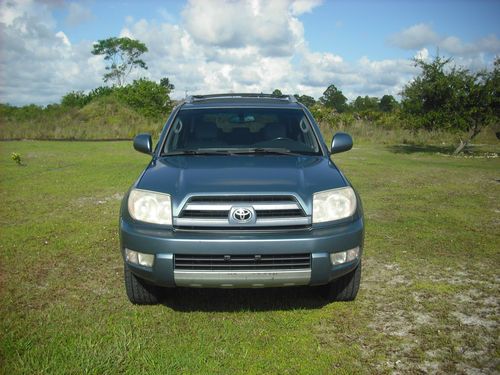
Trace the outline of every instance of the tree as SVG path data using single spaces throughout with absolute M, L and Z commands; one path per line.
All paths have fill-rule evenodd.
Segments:
M 497 57 L 494 63 L 494 67 L 492 71 L 483 70 L 474 74 L 469 74 L 465 76 L 466 82 L 465 86 L 467 95 L 464 99 L 463 106 L 464 116 L 468 122 L 465 128 L 468 132 L 468 137 L 464 140 L 460 140 L 460 143 L 453 153 L 458 154 L 464 150 L 472 139 L 478 135 L 484 127 L 494 123 L 498 123 L 500 118 L 500 57 Z
M 379 106 L 379 99 L 376 97 L 371 97 L 365 96 L 364 98 L 360 96 L 358 96 L 355 100 L 352 105 L 353 109 L 360 112 L 365 111 L 377 111 Z
M 316 103 L 315 99 L 311 96 L 305 95 L 300 95 L 296 94 L 294 95 L 297 100 L 298 101 L 303 104 L 307 107 L 309 107 L 309 108 L 315 105 Z
M 272 92 L 272 94 L 270 95 L 277 97 L 279 97 L 283 95 L 281 91 L 282 90 L 276 89 Z
M 132 83 L 115 89 L 115 94 L 118 99 L 146 117 L 156 119 L 161 118 L 168 114 L 171 109 L 171 102 L 169 96 L 169 90 L 165 86 L 144 78 L 134 80 Z
M 131 39 L 127 37 L 119 38 L 114 37 L 101 40 L 94 44 L 92 52 L 93 55 L 103 55 L 105 60 L 110 64 L 106 68 L 107 72 L 103 78 L 104 82 L 112 81 L 118 86 L 122 86 L 125 82 L 127 77 L 134 68 L 138 68 L 147 69 L 147 64 L 139 57 L 144 53 L 148 51 L 148 50 L 145 44 L 137 40 Z
M 395 110 L 398 104 L 395 98 L 391 95 L 384 95 L 381 99 L 379 103 L 379 110 L 383 112 L 391 112 Z
M 479 134 L 482 128 L 498 120 L 499 66 L 499 59 L 496 60 L 492 71 L 482 71 L 474 73 L 462 67 L 449 66 L 452 60 L 437 56 L 431 63 L 420 59 L 415 60 L 415 65 L 421 68 L 421 73 L 411 82 L 406 85 L 402 92 L 402 110 L 407 119 L 410 126 L 414 128 L 422 128 L 428 130 L 443 130 L 464 131 L 469 133 L 467 138 L 461 141 L 454 153 L 460 153 L 473 138 Z
M 167 89 L 169 93 L 175 89 L 175 86 L 170 82 L 169 78 L 165 77 L 160 79 L 160 86 L 161 86 Z
M 342 91 L 336 88 L 336 86 L 332 84 L 325 91 L 322 96 L 319 100 L 324 106 L 334 109 L 339 113 L 345 111 L 347 107 L 346 102 L 347 104 L 347 98 L 343 95 Z

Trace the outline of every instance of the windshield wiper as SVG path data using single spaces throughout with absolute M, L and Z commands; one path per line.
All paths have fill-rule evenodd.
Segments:
M 233 149 L 223 150 L 225 149 L 218 150 L 214 149 L 184 150 L 175 151 L 161 154 L 161 157 L 167 156 L 186 155 L 231 155 L 254 154 L 265 154 L 286 155 L 297 156 L 304 155 L 284 148 L 244 148 L 240 149 L 232 148 Z
M 234 154 L 267 154 L 288 155 L 297 156 L 302 154 L 300 154 L 284 148 L 247 148 L 249 149 L 244 149 L 232 150 L 231 152 Z
M 162 157 L 165 156 L 188 155 L 226 155 L 231 154 L 231 152 L 222 150 L 178 150 L 180 151 L 175 151 L 161 154 Z

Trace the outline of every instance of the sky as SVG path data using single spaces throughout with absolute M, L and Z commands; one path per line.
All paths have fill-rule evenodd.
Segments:
M 500 56 L 500 0 L 256 0 L 194 0 L 180 1 L 127 0 L 123 1 L 105 0 L 72 1 L 66 0 L 1 0 L 0 5 L 0 102 L 15 105 L 57 103 L 66 92 L 80 90 L 87 91 L 104 84 L 102 79 L 106 64 L 103 57 L 91 55 L 92 45 L 98 40 L 116 36 L 125 36 L 143 41 L 149 50 L 143 57 L 149 69 L 134 71 L 129 80 L 144 77 L 157 81 L 166 76 L 176 86 L 172 96 L 177 99 L 187 95 L 232 92 L 270 92 L 277 88 L 288 94 L 305 94 L 318 98 L 332 83 L 351 100 L 359 96 L 398 95 L 405 84 L 418 74 L 412 58 L 432 59 L 437 54 L 452 58 L 455 64 L 474 70 L 491 68 L 495 56 Z

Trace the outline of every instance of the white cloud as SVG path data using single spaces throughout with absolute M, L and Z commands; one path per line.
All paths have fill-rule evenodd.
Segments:
M 56 33 L 55 36 L 61 39 L 64 44 L 65 45 L 69 47 L 71 46 L 71 44 L 65 33 L 61 31 L 60 31 Z
M 322 2 L 322 0 L 296 0 L 298 1 L 294 1 L 291 5 L 291 11 L 293 15 L 300 15 L 304 13 L 310 13 L 315 7 L 319 6 Z
M 55 23 L 52 17 L 51 12 L 52 4 L 47 4 L 41 1 L 37 2 L 33 0 L 20 0 L 16 1 L 4 1 L 0 2 L 0 22 L 8 26 L 12 26 L 18 19 L 36 15 L 37 23 L 42 24 L 48 28 L 54 27 Z
M 422 23 L 412 26 L 393 35 L 388 39 L 391 44 L 404 49 L 420 49 L 430 44 L 436 43 L 439 39 L 439 36 L 434 31 L 430 25 Z
M 147 59 L 149 67 L 147 74 L 155 80 L 168 75 L 177 87 L 174 95 L 183 96 L 186 89 L 191 93 L 199 93 L 237 91 L 270 91 L 275 88 L 292 91 L 296 89 L 299 74 L 295 70 L 291 60 L 296 58 L 299 50 L 304 43 L 304 32 L 302 23 L 293 15 L 296 13 L 310 11 L 318 1 L 306 1 L 294 9 L 294 2 L 278 0 L 270 2 L 260 1 L 225 2 L 222 6 L 220 1 L 189 1 L 183 12 L 183 25 L 174 25 L 167 22 L 160 24 L 143 20 L 128 24 L 122 31 L 121 35 L 137 38 L 145 42 L 149 49 Z
M 225 0 L 190 0 L 182 13 L 186 31 L 190 34 L 197 44 L 222 48 L 243 48 L 247 46 L 253 46 L 261 49 L 266 56 L 290 56 L 293 52 L 294 46 L 297 42 L 297 28 L 295 15 L 311 10 L 320 2 L 300 0 L 295 2 L 287 0 L 280 0 L 266 1 L 250 0 L 237 2 Z
M 146 57 L 149 67 L 147 74 L 153 79 L 157 80 L 164 76 L 169 76 L 176 86 L 178 95 L 183 95 L 186 89 L 192 93 L 203 93 L 212 92 L 262 90 L 268 91 L 284 83 L 293 70 L 289 57 L 271 56 L 262 53 L 262 48 L 250 45 L 239 48 L 234 47 L 218 48 L 197 43 L 187 31 L 177 25 L 164 24 L 158 25 L 145 20 L 141 20 L 122 30 L 121 35 L 136 38 L 145 42 L 150 51 Z
M 415 59 L 426 60 L 429 58 L 429 53 L 428 49 L 424 47 L 416 53 L 414 57 Z
M 389 42 L 394 45 L 403 49 L 412 50 L 421 50 L 425 48 L 434 48 L 440 51 L 460 59 L 473 57 L 474 55 L 487 54 L 495 55 L 500 53 L 500 40 L 494 35 L 490 35 L 472 42 L 468 43 L 455 36 L 443 36 L 436 33 L 430 25 L 421 23 L 412 26 L 393 35 L 389 38 Z
M 94 88 L 100 84 L 104 63 L 90 54 L 91 46 L 89 42 L 72 45 L 64 32 L 55 30 L 55 22 L 51 14 L 53 3 L 26 1 L 16 3 L 10 2 L 2 4 L 0 8 L 0 33 L 2 40 L 0 55 L 0 101 L 15 104 L 24 104 L 28 103 L 45 104 L 59 101 L 62 95 L 72 90 L 82 90 Z
M 404 85 L 415 75 L 417 71 L 412 62 L 408 60 L 402 59 L 372 61 L 365 56 L 358 61 L 357 71 L 364 73 L 360 76 L 362 79 L 361 87 L 357 91 L 365 91 L 365 95 L 373 95 L 380 96 L 385 93 L 394 95 L 398 95 Z
M 438 43 L 438 47 L 444 51 L 448 52 L 452 55 L 461 56 L 467 56 L 476 55 L 481 53 L 485 53 L 496 54 L 500 53 L 500 40 L 494 35 L 490 35 L 486 37 L 479 39 L 472 43 L 466 43 L 458 38 L 453 36 L 445 37 Z
M 304 50 L 304 57 L 302 69 L 304 73 L 301 79 L 299 87 L 301 91 L 317 97 L 321 95 L 325 88 L 332 83 L 342 90 L 349 99 L 353 99 L 359 95 L 381 96 L 385 94 L 398 95 L 404 85 L 416 72 L 410 60 L 382 60 L 374 61 L 364 57 L 354 62 L 346 62 L 341 57 L 327 53 L 312 53 Z

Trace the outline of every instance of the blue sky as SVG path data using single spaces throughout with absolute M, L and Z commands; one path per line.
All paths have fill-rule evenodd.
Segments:
M 491 66 L 494 56 L 500 54 L 500 1 L 489 0 L 463 1 L 331 0 L 258 0 L 126 1 L 8 0 L 0 4 L 0 75 L 0 101 L 15 104 L 37 103 L 42 105 L 58 101 L 63 94 L 72 90 L 88 90 L 102 84 L 105 62 L 90 54 L 92 42 L 112 36 L 129 36 L 143 41 L 149 46 L 149 53 L 144 57 L 150 69 L 136 73 L 131 79 L 143 76 L 155 80 L 167 75 L 176 86 L 175 97 L 182 97 L 185 92 L 198 93 L 237 91 L 269 91 L 276 87 L 291 93 L 303 93 L 318 97 L 331 82 L 352 99 L 359 95 L 397 94 L 405 83 L 418 73 L 409 60 L 414 57 L 431 58 L 439 48 L 441 54 L 454 57 L 455 63 L 475 69 Z
M 490 0 L 405 0 L 377 0 L 367 1 L 355 0 L 345 1 L 327 1 L 317 8 L 313 12 L 302 17 L 305 27 L 305 35 L 313 50 L 325 50 L 341 54 L 351 61 L 366 55 L 372 59 L 405 58 L 412 55 L 407 52 L 391 45 L 386 41 L 389 36 L 413 25 L 423 23 L 430 24 L 437 33 L 445 35 L 454 35 L 466 41 L 472 41 L 489 34 L 500 34 L 500 1 Z

